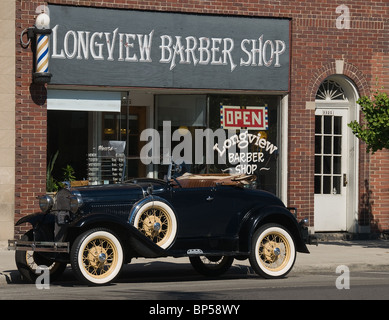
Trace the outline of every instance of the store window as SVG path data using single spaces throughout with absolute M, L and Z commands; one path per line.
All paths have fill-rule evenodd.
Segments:
M 157 95 L 155 100 L 156 104 L 156 126 L 160 136 L 163 141 L 160 144 L 160 150 L 161 160 L 157 168 L 158 177 L 163 179 L 169 169 L 165 159 L 169 158 L 172 161 L 179 163 L 184 162 L 190 172 L 197 174 L 199 170 L 193 166 L 195 153 L 195 142 L 193 139 L 196 129 L 206 129 L 207 95 Z M 190 149 L 183 150 L 178 146 L 185 142 Z
M 220 127 L 220 106 L 238 106 L 242 107 L 253 106 L 263 106 L 267 108 L 268 118 L 268 130 L 249 130 L 245 129 L 235 130 L 226 130 L 226 136 L 232 136 L 241 132 L 248 132 L 254 137 L 259 135 L 273 146 L 272 153 L 265 151 L 270 144 L 265 146 L 261 144 L 251 143 L 249 144 L 247 152 L 254 154 L 258 154 L 262 152 L 264 155 L 263 162 L 256 162 L 257 166 L 254 173 L 257 177 L 257 188 L 271 192 L 278 195 L 280 191 L 279 178 L 280 161 L 278 156 L 281 143 L 280 138 L 280 97 L 269 95 L 209 95 L 209 118 L 208 120 L 209 126 L 213 131 Z M 208 166 L 207 170 L 211 172 L 222 172 L 229 168 L 234 167 L 235 163 L 228 162 L 225 164 L 219 164 Z
M 87 180 L 87 175 L 86 156 L 88 152 L 88 122 L 89 112 L 81 111 L 48 110 L 47 117 L 48 119 L 47 124 L 47 147 L 48 179 L 52 179 L 53 185 L 49 186 L 49 191 L 53 191 L 58 187 L 58 183 L 68 179 L 66 172 L 66 167 L 69 174 L 72 167 L 74 180 Z
M 146 176 L 146 167 L 140 160 L 139 156 L 142 143 L 139 138 L 140 134 L 146 127 L 146 107 L 129 106 L 128 94 L 124 91 L 121 95 L 119 112 L 108 112 L 109 108 L 105 108 L 104 111 L 77 111 L 71 110 L 74 102 L 64 99 L 56 99 L 62 103 L 66 101 L 64 110 L 48 110 L 48 149 L 47 160 L 53 169 L 50 173 L 51 178 L 57 185 L 63 181 L 69 179 L 74 180 L 72 184 L 108 184 L 120 182 L 136 177 Z
M 140 159 L 140 150 L 142 146 L 140 139 L 140 135 L 146 126 L 146 107 L 129 106 L 124 97 L 120 113 L 104 112 L 96 112 L 91 115 L 92 119 L 90 123 L 89 143 L 87 160 L 88 174 L 88 179 L 90 184 L 107 184 L 116 183 L 128 180 L 132 178 L 146 176 L 146 167 Z
M 221 160 L 218 156 L 218 151 L 212 150 L 213 154 L 212 161 L 206 161 L 207 157 L 206 152 L 209 152 L 209 145 L 213 146 L 217 143 L 224 144 L 219 139 L 231 137 L 244 131 L 258 138 L 258 133 L 264 141 L 272 142 L 273 153 L 265 155 L 260 165 L 255 165 L 255 171 L 248 173 L 257 175 L 257 184 L 259 188 L 269 191 L 275 194 L 279 194 L 279 170 L 278 147 L 280 143 L 280 128 L 279 121 L 280 97 L 276 96 L 250 95 L 211 95 L 162 95 L 156 96 L 157 127 L 161 137 L 163 137 L 164 123 L 172 123 L 169 129 L 172 134 L 177 133 L 175 138 L 169 146 L 170 150 L 165 150 L 161 146 L 161 160 L 166 152 L 177 157 L 176 147 L 181 151 L 186 151 L 178 147 L 188 139 L 192 142 L 189 162 L 187 157 L 173 160 L 185 161 L 186 169 L 193 173 L 219 173 L 236 172 L 236 163 L 230 163 L 228 156 Z M 259 106 L 266 107 L 268 126 L 266 130 L 249 130 L 245 129 L 235 130 L 225 130 L 220 136 L 221 120 L 221 115 L 220 111 L 221 105 L 245 107 L 250 106 Z M 264 151 L 265 146 L 251 143 L 244 152 L 257 155 Z M 167 165 L 161 164 L 156 165 L 159 178 L 163 178 L 167 171 Z M 211 135 L 214 140 L 210 141 L 204 136 L 195 134 L 200 132 L 210 129 Z M 198 156 L 200 144 L 203 148 L 203 156 Z M 236 150 L 235 154 L 239 154 L 241 150 Z M 187 139 L 186 133 L 191 137 Z M 203 140 L 199 141 L 199 135 Z
M 226 139 L 237 137 L 243 132 L 249 134 L 252 140 L 245 150 L 234 147 L 224 154 L 233 153 L 235 157 L 241 153 L 249 153 L 255 156 L 264 155 L 262 161 L 248 161 L 247 166 L 256 169 L 246 173 L 257 175 L 257 187 L 279 195 L 280 184 L 279 179 L 280 164 L 278 153 L 281 146 L 280 117 L 281 97 L 271 95 L 227 95 L 223 94 L 175 95 L 155 95 L 154 127 L 160 134 L 159 152 L 154 152 L 160 159 L 147 166 L 144 160 L 140 158 L 142 148 L 149 142 L 141 140 L 141 134 L 146 128 L 147 107 L 135 106 L 130 105 L 129 92 L 122 92 L 120 96 L 120 106 L 112 111 L 100 101 L 101 111 L 88 111 L 72 110 L 73 100 L 69 99 L 63 110 L 48 110 L 48 163 L 58 153 L 52 174 L 56 181 L 62 181 L 64 177 L 64 169 L 70 165 L 74 170 L 72 177 L 78 181 L 84 181 L 89 184 L 108 184 L 120 182 L 137 177 L 152 176 L 164 179 L 169 166 L 163 160 L 168 155 L 175 161 L 185 162 L 188 170 L 193 173 L 225 173 L 237 170 L 236 162 L 225 156 L 221 162 L 219 152 L 213 148 L 217 142 L 221 147 Z M 254 106 L 266 108 L 266 128 L 261 130 L 233 129 L 221 129 L 221 106 L 233 106 L 243 110 Z M 59 106 L 63 104 L 62 94 L 56 97 Z M 212 132 L 209 140 L 206 132 Z M 167 123 L 169 132 L 165 132 Z M 65 96 L 71 96 L 68 92 Z

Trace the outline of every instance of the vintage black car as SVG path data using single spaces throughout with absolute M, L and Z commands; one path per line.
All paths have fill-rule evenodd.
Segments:
M 297 252 L 309 253 L 305 243 L 309 239 L 305 220 L 298 223 L 293 213 L 274 194 L 250 188 L 253 176 L 219 174 L 213 175 L 196 175 L 187 173 L 177 177 L 169 173 L 166 180 L 144 178 L 117 184 L 62 189 L 53 197 L 46 195 L 39 198 L 41 211 L 21 218 L 16 224 L 30 223 L 33 227 L 19 240 L 9 240 L 9 249 L 16 249 L 16 264 L 24 279 L 34 282 L 38 276 L 35 272 L 37 266 L 44 265 L 50 267 L 51 282 L 60 276 L 69 262 L 78 278 L 87 283 L 97 285 L 109 283 L 118 276 L 124 263 L 129 263 L 131 259 L 139 257 L 154 258 L 170 256 L 175 257 L 188 257 L 195 270 L 205 275 L 216 276 L 227 271 L 235 259 L 248 259 L 255 272 L 266 278 L 277 278 L 285 276 L 293 267 Z

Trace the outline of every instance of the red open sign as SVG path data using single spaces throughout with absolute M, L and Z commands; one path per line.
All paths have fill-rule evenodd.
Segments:
M 267 107 L 246 106 L 246 108 L 242 108 L 238 106 L 221 106 L 221 128 L 228 129 L 237 129 L 260 130 L 268 130 L 268 112 Z

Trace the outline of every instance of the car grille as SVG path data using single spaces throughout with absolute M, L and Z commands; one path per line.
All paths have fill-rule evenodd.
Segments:
M 55 203 L 53 208 L 54 210 L 63 211 L 70 211 L 70 200 L 71 194 L 69 190 L 65 189 L 62 189 L 58 191 L 55 198 Z

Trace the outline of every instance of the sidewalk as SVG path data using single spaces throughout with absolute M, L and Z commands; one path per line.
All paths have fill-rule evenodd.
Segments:
M 294 267 L 291 272 L 302 272 L 311 273 L 330 272 L 335 273 L 338 266 L 343 265 L 347 266 L 351 272 L 356 271 L 384 271 L 389 272 L 389 240 L 382 240 L 378 240 L 328 241 L 319 242 L 319 246 L 311 245 L 307 246 L 311 253 L 307 254 L 298 253 Z M 7 251 L 7 241 L 0 241 L 0 286 L 20 282 L 20 277 L 15 264 L 14 257 L 14 251 Z M 179 269 L 190 264 L 188 258 L 162 258 L 158 261 L 169 262 L 170 268 L 174 262 Z M 153 262 L 157 262 L 159 259 L 136 259 L 132 265 L 137 268 L 143 268 L 147 262 L 150 270 L 153 266 Z M 235 265 L 244 266 L 249 266 L 248 260 L 242 261 L 235 260 Z M 155 264 L 156 267 L 162 264 Z

